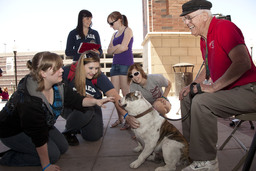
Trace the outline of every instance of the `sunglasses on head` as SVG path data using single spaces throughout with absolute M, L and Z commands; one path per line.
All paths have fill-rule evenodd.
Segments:
M 134 73 L 129 76 L 129 78 L 132 78 L 139 75 L 141 73 L 138 71 Z
M 115 25 L 113 24 L 119 19 L 116 19 L 116 20 L 108 24 L 111 26 Z

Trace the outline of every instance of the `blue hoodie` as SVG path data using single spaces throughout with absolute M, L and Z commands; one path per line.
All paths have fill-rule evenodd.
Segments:
M 101 43 L 99 35 L 97 31 L 90 28 L 89 27 L 88 35 L 83 39 L 82 40 L 78 33 L 76 29 L 75 29 L 70 32 L 68 36 L 66 48 L 65 53 L 67 56 L 71 56 L 73 57 L 73 61 L 78 61 L 78 58 L 79 60 L 81 54 L 77 53 L 79 47 L 81 42 L 92 43 L 100 44 L 101 46 Z M 98 49 L 100 53 L 100 57 L 102 54 L 102 49 L 101 47 Z

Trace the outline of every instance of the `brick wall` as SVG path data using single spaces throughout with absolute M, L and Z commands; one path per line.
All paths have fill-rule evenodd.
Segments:
M 149 73 L 157 73 L 162 74 L 172 82 L 172 89 L 170 95 L 175 94 L 175 74 L 173 70 L 173 65 L 180 63 L 190 63 L 194 65 L 193 76 L 194 79 L 202 63 L 202 60 L 199 43 L 200 41 L 199 37 L 192 36 L 189 30 L 182 20 L 183 19 L 179 16 L 182 11 L 182 5 L 189 0 L 143 0 L 143 8 L 144 16 L 143 14 L 144 32 L 145 37 L 142 44 L 143 46 L 144 69 Z
M 147 5 L 147 9 L 149 10 L 144 9 L 144 11 L 148 11 L 148 18 L 145 20 L 148 20 L 148 28 L 149 32 L 173 32 L 188 31 L 187 27 L 184 24 L 181 17 L 178 15 L 180 15 L 182 11 L 181 7 L 183 3 L 187 2 L 189 0 L 144 0 L 143 5 Z

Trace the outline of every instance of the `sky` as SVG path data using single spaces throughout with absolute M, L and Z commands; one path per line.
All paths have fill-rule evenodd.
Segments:
M 102 47 L 106 49 L 114 32 L 114 30 L 107 24 L 107 17 L 112 11 L 117 11 L 127 16 L 129 27 L 133 28 L 134 40 L 134 47 L 141 48 L 141 43 L 143 39 L 142 30 L 142 0 L 63 0 L 0 0 L 0 53 L 12 52 L 15 40 L 18 50 L 25 52 L 29 51 L 54 50 L 65 50 L 67 37 L 70 31 L 74 29 L 77 25 L 78 14 L 83 8 L 88 10 L 93 14 L 92 23 L 93 23 L 92 28 L 98 31 L 100 35 Z
M 17 51 L 26 52 L 30 52 L 47 50 L 51 51 L 56 50 L 65 50 L 67 37 L 70 31 L 76 27 L 79 10 L 86 9 L 92 12 L 93 18 L 92 20 L 93 24 L 92 28 L 99 32 L 103 49 L 106 49 L 114 31 L 107 23 L 107 16 L 114 11 L 118 11 L 127 16 L 129 25 L 133 31 L 134 37 L 134 43 L 133 48 L 138 49 L 142 48 L 141 44 L 143 40 L 143 33 L 142 4 L 142 0 L 61 0 L 0 0 L 0 53 L 7 53 L 13 51 L 14 41 L 15 40 Z M 211 10 L 213 14 L 220 13 L 224 15 L 231 15 L 232 22 L 234 22 L 242 31 L 244 35 L 246 43 L 249 48 L 253 46 L 253 55 L 256 50 L 256 21 L 255 23 L 256 12 L 255 8 L 256 4 L 256 0 L 231 0 L 227 1 L 223 0 L 211 0 L 213 6 Z

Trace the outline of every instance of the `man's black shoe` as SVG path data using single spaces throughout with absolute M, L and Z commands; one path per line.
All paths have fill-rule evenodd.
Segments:
M 63 134 L 68 142 L 69 145 L 71 146 L 75 146 L 79 145 L 79 142 L 75 134 L 67 132 L 68 133 L 63 133 Z

